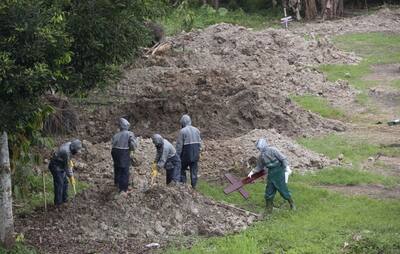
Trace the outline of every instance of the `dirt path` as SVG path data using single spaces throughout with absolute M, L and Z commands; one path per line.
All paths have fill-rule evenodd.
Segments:
M 367 197 L 382 199 L 382 198 L 387 199 L 399 199 L 400 195 L 400 187 L 390 188 L 385 187 L 380 185 L 357 185 L 353 186 L 333 185 L 324 185 L 322 186 L 318 186 L 318 187 L 338 192 L 342 193 L 349 196 L 356 195 L 369 196 Z

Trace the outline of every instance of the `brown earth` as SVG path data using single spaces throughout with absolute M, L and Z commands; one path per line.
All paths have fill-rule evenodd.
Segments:
M 386 31 L 399 32 L 399 11 L 389 11 L 383 10 L 372 15 L 321 23 L 302 24 L 290 30 L 268 29 L 256 32 L 242 27 L 225 24 L 218 24 L 205 29 L 168 38 L 171 48 L 159 55 L 144 56 L 133 65 L 126 67 L 124 78 L 116 85 L 105 91 L 96 91 L 87 100 L 76 103 L 80 117 L 79 136 L 83 139 L 86 152 L 78 160 L 76 172 L 78 179 L 87 181 L 93 186 L 79 195 L 61 211 L 51 210 L 45 215 L 39 210 L 29 215 L 20 215 L 16 220 L 16 231 L 24 233 L 26 241 L 46 253 L 145 253 L 153 251 L 143 246 L 156 241 L 163 248 L 174 242 L 190 243 L 191 235 L 222 235 L 244 229 L 256 219 L 255 215 L 211 200 L 185 186 L 165 186 L 163 175 L 159 176 L 154 187 L 149 182 L 150 164 L 154 157 L 155 150 L 148 137 L 155 132 L 159 132 L 171 141 L 175 140 L 181 114 L 187 113 L 191 114 L 195 126 L 201 129 L 204 141 L 204 150 L 200 168 L 200 178 L 205 179 L 220 179 L 224 172 L 231 171 L 243 176 L 249 169 L 249 159 L 256 154 L 254 143 L 257 138 L 264 137 L 288 156 L 291 165 L 296 171 L 315 170 L 337 162 L 307 150 L 296 144 L 293 138 L 349 129 L 359 136 L 369 135 L 378 142 L 385 140 L 387 145 L 393 142 L 394 131 L 385 126 L 373 126 L 361 127 L 346 125 L 338 121 L 325 119 L 299 107 L 290 99 L 291 95 L 311 94 L 324 97 L 334 104 L 352 105 L 357 92 L 342 81 L 328 82 L 323 74 L 316 70 L 315 65 L 330 63 L 356 64 L 360 59 L 353 54 L 343 52 L 334 47 L 327 35 L 358 31 Z M 127 197 L 119 196 L 112 184 L 112 165 L 109 140 L 116 129 L 116 122 L 119 117 L 125 117 L 129 119 L 136 134 L 142 137 L 136 155 L 139 165 L 134 168 L 131 179 L 133 190 Z M 353 193 L 363 193 L 354 187 Z M 311 38 L 306 40 L 304 34 Z

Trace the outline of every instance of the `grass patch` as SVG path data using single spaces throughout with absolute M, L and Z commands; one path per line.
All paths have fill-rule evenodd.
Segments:
M 400 35 L 390 33 L 374 32 L 372 33 L 361 33 L 341 35 L 334 38 L 334 43 L 340 48 L 346 51 L 351 51 L 356 53 L 364 58 L 364 62 L 368 64 L 381 64 L 396 63 L 400 62 Z
M 340 119 L 344 118 L 344 113 L 341 111 L 331 106 L 328 101 L 324 98 L 316 96 L 310 95 L 306 95 L 302 96 L 295 96 L 291 98 L 297 103 L 304 108 L 309 110 L 322 116 L 323 117 L 336 119 Z
M 352 163 L 355 168 L 360 168 L 360 163 L 368 158 L 368 157 L 375 156 L 379 153 L 389 156 L 396 156 L 400 153 L 400 149 L 393 147 L 382 147 L 378 145 L 374 144 L 370 144 L 367 140 L 362 140 L 355 138 L 344 136 L 342 136 L 335 134 L 325 136 L 321 137 L 303 138 L 298 139 L 298 142 L 307 148 L 316 152 L 321 153 L 327 156 L 332 159 L 336 158 L 341 154 L 343 154 L 345 162 Z
M 14 203 L 15 203 L 14 208 L 16 213 L 28 213 L 38 207 L 43 207 L 45 202 L 45 196 L 48 205 L 53 204 L 54 196 L 54 192 L 53 179 L 50 173 L 46 173 L 45 176 L 45 181 L 46 191 L 44 196 L 43 189 L 43 177 L 39 175 L 35 175 L 33 174 L 28 176 L 28 180 L 30 184 L 30 194 L 27 196 L 23 196 L 19 195 L 18 191 L 13 195 L 15 196 Z M 76 190 L 78 193 L 89 187 L 87 183 L 80 181 L 76 178 Z M 69 184 L 68 194 L 70 199 L 74 196 L 73 190 L 71 185 Z
M 326 169 L 313 173 L 308 173 L 304 175 L 294 174 L 290 179 L 313 185 L 349 185 L 372 184 L 381 184 L 387 186 L 394 186 L 400 180 L 367 171 L 363 170 L 359 170 L 351 169 L 340 167 L 335 167 Z
M 238 253 L 243 254 L 252 253 L 345 253 L 396 253 L 400 247 L 400 221 L 396 216 L 400 208 L 400 200 L 374 200 L 363 197 L 346 197 L 342 195 L 324 190 L 307 186 L 298 179 L 293 179 L 289 186 L 299 209 L 295 212 L 289 212 L 286 205 L 275 211 L 269 219 L 257 223 L 242 233 L 223 237 L 217 237 L 205 240 L 201 240 L 189 249 L 170 249 L 166 253 Z M 255 206 L 255 211 L 263 210 L 264 204 L 262 196 L 265 186 L 262 182 L 250 185 L 251 199 L 248 201 L 238 200 L 239 204 L 250 203 L 246 206 Z M 199 190 L 219 200 L 232 201 L 231 196 L 221 196 L 223 187 L 209 185 L 201 183 Z M 360 241 L 353 240 L 355 235 L 360 236 Z M 280 198 L 276 198 L 278 204 L 283 202 Z M 345 242 L 350 244 L 343 249 Z
M 10 250 L 7 250 L 1 247 L 0 248 L 0 253 L 5 254 L 39 254 L 34 249 L 26 245 L 25 245 L 21 242 L 17 242 L 14 247 Z
M 233 10 L 229 10 L 222 8 L 218 11 L 207 5 L 200 8 L 190 8 L 184 11 L 180 11 L 178 7 L 171 11 L 160 21 L 164 26 L 167 35 L 174 35 L 183 31 L 185 26 L 183 23 L 189 12 L 192 23 L 189 27 L 194 28 L 204 28 L 214 24 L 221 23 L 221 22 L 234 24 L 256 29 L 260 29 L 269 26 L 276 26 L 280 24 L 276 21 L 280 19 L 280 13 L 275 10 L 268 10 L 252 13 L 246 13 L 241 9 Z
M 337 36 L 334 39 L 335 45 L 342 50 L 354 52 L 358 55 L 362 56 L 363 60 L 358 65 L 345 65 L 341 64 L 323 65 L 319 69 L 327 75 L 327 79 L 334 82 L 339 79 L 346 80 L 354 87 L 364 92 L 356 98 L 357 102 L 361 105 L 364 106 L 368 105 L 369 101 L 366 91 L 369 88 L 377 84 L 376 81 L 365 80 L 364 77 L 372 72 L 371 65 L 381 64 L 396 63 L 400 62 L 400 35 L 388 33 L 358 33 L 356 34 L 349 34 Z M 400 88 L 400 82 L 392 85 Z
M 400 80 L 394 80 L 391 82 L 391 86 L 397 89 L 400 89 Z

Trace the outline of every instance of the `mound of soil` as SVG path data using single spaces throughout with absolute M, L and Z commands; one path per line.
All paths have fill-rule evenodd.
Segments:
M 303 172 L 322 168 L 329 165 L 336 164 L 338 161 L 331 160 L 324 156 L 308 150 L 298 144 L 290 138 L 280 134 L 277 131 L 273 130 L 254 130 L 241 137 L 233 138 L 225 140 L 211 140 L 205 143 L 203 154 L 204 159 L 201 163 L 200 172 L 207 178 L 213 178 L 217 176 L 222 179 L 224 173 L 228 171 L 244 176 L 254 167 L 251 160 L 259 155 L 255 145 L 256 140 L 260 138 L 266 138 L 269 144 L 276 147 L 287 157 L 292 170 L 299 172 Z
M 255 216 L 237 209 L 213 201 L 193 191 L 188 187 L 181 185 L 170 187 L 154 187 L 144 192 L 137 191 L 129 193 L 127 197 L 115 193 L 114 187 L 106 186 L 99 189 L 94 188 L 78 195 L 60 211 L 52 210 L 45 215 L 39 212 L 32 215 L 28 215 L 17 220 L 17 231 L 24 234 L 27 242 L 38 247 L 40 251 L 47 253 L 146 253 L 152 251 L 144 245 L 151 243 L 158 243 L 163 247 L 173 240 L 189 238 L 193 235 L 201 235 L 208 236 L 223 235 L 228 232 L 236 232 L 244 229 L 255 220 Z
M 204 137 L 215 138 L 237 137 L 253 129 L 259 128 L 263 129 L 274 128 L 279 132 L 291 136 L 323 132 L 330 130 L 344 130 L 344 125 L 337 121 L 323 119 L 317 115 L 299 107 L 290 99 L 290 95 L 312 94 L 326 97 L 331 100 L 353 98 L 355 92 L 345 83 L 331 83 L 326 81 L 324 75 L 311 66 L 322 63 L 356 63 L 359 59 L 353 55 L 339 51 L 326 38 L 316 38 L 309 40 L 290 31 L 271 29 L 256 32 L 243 27 L 226 24 L 218 24 L 205 29 L 179 35 L 169 40 L 172 46 L 170 50 L 161 55 L 153 55 L 139 59 L 135 65 L 128 68 L 123 79 L 114 87 L 107 92 L 95 110 L 88 112 L 87 105 L 81 110 L 86 111 L 85 118 L 94 123 L 93 126 L 85 126 L 82 130 L 89 135 L 91 141 L 108 141 L 118 117 L 124 116 L 130 120 L 136 133 L 143 136 L 148 136 L 158 131 L 168 137 L 174 137 L 179 126 L 179 117 L 186 112 L 190 113 L 196 126 L 201 129 Z M 96 92 L 90 100 L 99 100 L 100 94 Z

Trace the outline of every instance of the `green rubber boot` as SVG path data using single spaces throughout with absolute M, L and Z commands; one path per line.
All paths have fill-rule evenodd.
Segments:
M 296 207 L 292 198 L 291 197 L 288 201 L 290 206 L 290 209 L 293 211 L 297 210 L 296 209 Z
M 273 199 L 266 199 L 266 205 L 265 214 L 268 215 L 272 214 L 273 208 Z

